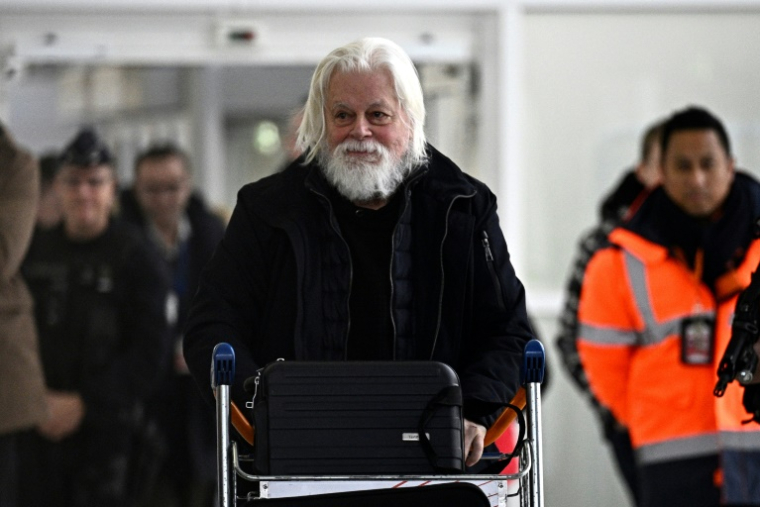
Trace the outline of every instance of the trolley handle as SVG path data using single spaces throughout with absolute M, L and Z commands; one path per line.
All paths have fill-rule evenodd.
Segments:
M 217 387 L 221 385 L 231 386 L 234 380 L 235 372 L 235 355 L 234 350 L 228 343 L 220 343 L 215 346 L 212 356 L 211 373 L 211 385 L 213 392 L 216 398 Z M 231 399 L 229 404 L 230 416 L 230 421 L 235 429 L 249 445 L 253 445 L 255 433 L 254 428 L 236 404 Z
M 543 383 L 545 372 L 545 351 L 541 342 L 535 339 L 531 339 L 526 345 L 524 350 L 522 368 L 522 384 L 536 383 L 540 384 Z
M 218 386 L 223 385 L 231 386 L 234 380 L 235 372 L 235 355 L 233 347 L 227 343 L 222 342 L 217 344 L 214 348 L 212 355 L 211 374 L 211 388 L 215 390 Z
M 537 340 L 533 339 L 527 343 L 524 351 L 521 372 L 521 384 L 534 383 L 543 383 L 545 372 L 545 355 L 543 345 Z M 508 428 L 517 417 L 516 411 L 507 409 L 506 408 L 488 430 L 484 441 L 484 445 L 489 445 L 496 441 Z M 522 410 L 526 407 L 527 401 L 526 388 L 522 385 L 509 403 L 515 406 Z
M 495 442 L 509 427 L 513 423 L 517 417 L 517 412 L 508 408 L 507 407 L 500 415 L 487 431 L 484 441 L 484 446 L 487 446 Z M 525 388 L 521 386 L 510 402 L 510 405 L 513 405 L 522 410 L 526 407 L 526 392 Z
M 528 490 L 530 494 L 530 505 L 536 507 L 544 507 L 543 483 L 542 442 L 541 415 L 541 384 L 544 378 L 545 370 L 545 353 L 544 348 L 540 341 L 534 339 L 529 341 L 524 350 L 522 374 L 523 380 L 526 387 L 528 412 L 528 440 L 533 452 L 533 463 L 528 475 Z
M 235 369 L 235 355 L 234 350 L 228 343 L 218 343 L 214 348 L 212 355 L 211 374 L 211 384 L 216 400 L 217 465 L 218 493 L 218 507 L 234 507 L 235 501 L 235 478 L 230 457 L 230 439 L 228 426 L 230 417 L 230 387 L 234 381 Z
M 219 343 L 214 350 L 211 371 L 211 383 L 215 395 L 217 385 L 231 385 L 233 381 L 235 372 L 235 356 L 234 351 L 228 343 Z M 545 370 L 543 347 L 537 340 L 531 340 L 524 351 L 522 374 L 524 381 L 535 382 L 542 382 Z M 253 445 L 255 438 L 255 429 L 234 402 L 230 401 L 230 421 L 235 429 L 248 444 Z M 487 432 L 485 438 L 485 445 L 489 445 L 497 440 L 508 428 L 516 418 L 516 412 L 512 410 L 504 410 Z M 526 390 L 522 385 L 509 403 L 523 410 L 526 405 Z M 541 349 L 531 344 L 535 341 Z

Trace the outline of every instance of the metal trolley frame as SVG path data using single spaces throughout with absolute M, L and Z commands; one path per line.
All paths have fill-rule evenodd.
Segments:
M 214 348 L 211 370 L 211 385 L 216 398 L 217 463 L 218 475 L 218 507 L 236 507 L 238 502 L 261 499 L 264 507 L 268 498 L 295 497 L 330 492 L 368 490 L 397 487 L 411 487 L 450 482 L 470 482 L 477 485 L 491 500 L 492 506 L 505 507 L 544 507 L 541 432 L 541 384 L 543 380 L 545 364 L 545 354 L 543 346 L 536 340 L 531 340 L 526 346 L 523 359 L 522 377 L 525 391 L 527 414 L 527 429 L 524 443 L 519 458 L 519 465 L 517 473 L 506 475 L 481 474 L 437 475 L 385 475 L 267 476 L 250 474 L 244 470 L 241 464 L 253 460 L 238 454 L 237 443 L 230 438 L 231 411 L 233 407 L 230 396 L 230 389 L 235 373 L 235 357 L 233 348 L 224 342 Z M 258 495 L 252 494 L 239 498 L 236 493 L 238 479 L 258 483 Z

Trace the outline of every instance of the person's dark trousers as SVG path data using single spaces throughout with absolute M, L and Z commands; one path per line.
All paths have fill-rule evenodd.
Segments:
M 14 507 L 18 506 L 17 499 L 16 437 L 13 432 L 9 434 L 0 435 L 0 506 L 7 507 Z
M 760 506 L 760 451 L 741 451 L 727 450 L 722 452 L 723 486 L 723 498 L 725 506 Z
M 56 443 L 48 441 L 32 429 L 18 434 L 18 496 L 19 507 L 63 506 L 68 507 L 133 507 L 128 488 L 129 458 L 133 443 L 130 426 L 121 425 L 116 421 L 105 421 L 102 426 L 90 426 L 79 432 Z
M 635 506 L 640 504 L 637 467 L 629 433 L 625 428 L 615 428 L 614 419 L 611 427 L 605 427 L 605 436 L 613 452 L 614 458 L 619 472 L 622 476 L 630 494 L 633 498 Z
M 640 500 L 640 507 L 716 507 L 720 505 L 720 489 L 715 483 L 720 461 L 716 454 L 702 457 L 671 461 L 641 466 L 639 470 Z

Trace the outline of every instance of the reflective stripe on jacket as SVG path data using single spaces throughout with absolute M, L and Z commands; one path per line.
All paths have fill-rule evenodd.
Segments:
M 581 294 L 579 317 L 581 323 L 578 342 L 579 352 L 593 392 L 630 431 L 632 442 L 641 464 L 716 453 L 719 445 L 717 412 L 728 421 L 736 421 L 736 390 L 741 404 L 741 390 L 733 383 L 725 399 L 717 403 L 712 393 L 716 380 L 716 365 L 730 337 L 730 322 L 738 290 L 746 286 L 760 256 L 760 243 L 754 242 L 740 269 L 730 275 L 731 282 L 717 283 L 732 294 L 718 303 L 709 288 L 680 261 L 671 256 L 665 247 L 651 242 L 632 232 L 618 228 L 609 235 L 611 246 L 598 252 L 589 263 Z M 681 359 L 681 328 L 685 319 L 696 316 L 716 319 L 713 361 L 703 365 L 686 365 Z

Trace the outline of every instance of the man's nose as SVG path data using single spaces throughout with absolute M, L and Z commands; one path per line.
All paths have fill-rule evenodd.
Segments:
M 693 186 L 698 188 L 702 188 L 706 186 L 707 182 L 707 176 L 706 172 L 697 167 L 691 173 L 690 179 Z
M 369 122 L 367 120 L 364 116 L 358 115 L 352 129 L 351 134 L 353 138 L 358 139 L 364 139 L 372 135 Z
M 81 181 L 77 183 L 77 184 L 73 186 L 74 192 L 77 196 L 84 197 L 88 196 L 92 194 L 92 188 L 87 181 Z

